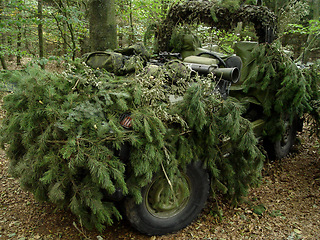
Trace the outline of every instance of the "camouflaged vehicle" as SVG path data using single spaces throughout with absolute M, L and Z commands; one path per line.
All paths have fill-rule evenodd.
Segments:
M 251 121 L 257 137 L 264 141 L 264 145 L 268 151 L 269 157 L 281 158 L 287 155 L 294 143 L 296 133 L 301 127 L 301 122 L 297 118 L 289 122 L 290 117 L 285 119 L 285 130 L 280 139 L 274 140 L 263 134 L 263 128 L 266 120 L 263 111 L 264 92 L 250 91 L 244 94 L 242 84 L 253 66 L 249 64 L 255 61 L 251 51 L 260 43 L 272 42 L 275 34 L 275 15 L 266 8 L 258 6 L 242 6 L 238 9 L 231 12 L 227 9 L 222 7 L 215 7 L 215 21 L 212 15 L 212 3 L 208 2 L 189 1 L 185 4 L 178 4 L 172 7 L 166 19 L 160 26 L 157 33 L 157 41 L 158 54 L 155 59 L 150 58 L 150 54 L 139 44 L 122 51 L 114 52 L 96 52 L 85 55 L 87 64 L 95 68 L 104 68 L 111 72 L 121 75 L 134 71 L 134 65 L 138 55 L 148 61 L 153 67 L 173 59 L 178 60 L 193 71 L 203 75 L 213 74 L 220 80 L 216 87 L 224 99 L 231 95 L 247 103 L 245 117 Z M 129 198 L 125 199 L 125 208 L 126 214 L 133 227 L 146 235 L 161 235 L 177 231 L 191 223 L 198 215 L 204 207 L 209 195 L 210 179 L 208 172 L 204 170 L 200 163 L 193 163 L 188 166 L 187 171 L 182 174 L 182 180 L 175 183 L 181 191 L 176 192 L 175 201 L 162 201 L 162 192 L 167 180 L 161 175 L 157 176 L 146 186 L 142 190 L 143 199 L 141 204 L 136 204 L 134 200 Z M 196 38 L 190 34 L 185 36 L 180 52 L 172 53 L 172 46 L 168 43 L 174 28 L 181 23 L 192 23 L 196 18 L 198 22 L 228 30 L 238 22 L 251 22 L 255 27 L 259 42 L 239 42 L 234 44 L 234 50 L 235 54 L 227 55 L 217 52 L 214 47 L 208 48 L 201 47 Z M 120 153 L 120 157 L 126 163 L 130 151 L 129 147 L 124 146 Z M 130 128 L 132 120 L 129 115 L 124 115 L 121 119 L 122 126 Z M 112 197 L 116 200 L 122 199 L 121 192 L 116 192 Z M 184 191 L 185 187 L 190 192 L 186 195 Z M 172 101 L 178 101 L 174 97 Z

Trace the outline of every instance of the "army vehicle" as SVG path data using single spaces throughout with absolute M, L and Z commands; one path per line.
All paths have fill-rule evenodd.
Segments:
M 177 231 L 189 225 L 198 215 L 204 207 L 209 196 L 210 188 L 210 174 L 205 170 L 200 162 L 192 162 L 187 168 L 173 184 L 176 190 L 169 200 L 164 193 L 168 185 L 168 179 L 161 173 L 153 178 L 153 180 L 142 189 L 142 203 L 137 204 L 133 198 L 125 197 L 124 201 L 125 213 L 132 226 L 141 232 L 148 235 L 161 235 Z M 296 135 L 296 131 L 300 129 L 300 124 L 298 118 L 291 121 L 284 119 L 285 123 L 285 129 L 280 139 L 273 140 L 267 136 L 263 136 L 263 130 L 265 123 L 262 104 L 263 98 L 263 94 L 256 95 L 256 92 L 243 93 L 243 88 L 241 84 L 246 70 L 245 64 L 248 59 L 252 60 L 250 56 L 251 52 L 258 43 L 256 42 L 240 42 L 235 45 L 236 53 L 231 56 L 225 55 L 199 47 L 187 53 L 161 53 L 161 62 L 157 59 L 150 60 L 150 64 L 156 66 L 166 59 L 179 58 L 185 67 L 186 66 L 199 74 L 204 75 L 212 74 L 218 79 L 217 86 L 217 90 L 221 95 L 222 99 L 231 96 L 245 100 L 247 110 L 244 116 L 251 121 L 256 136 L 262 140 L 270 158 L 281 158 L 287 155 L 294 143 Z M 99 63 L 98 57 L 103 63 L 104 53 L 99 52 L 87 56 L 87 63 L 97 67 Z M 123 162 L 129 162 L 130 146 L 124 145 L 119 154 Z M 129 129 L 134 122 L 129 113 L 120 118 L 121 123 L 124 127 Z M 122 193 L 118 192 L 111 197 L 113 198 L 118 194 L 118 200 L 123 199 Z M 178 101 L 174 97 L 174 101 Z
M 193 70 L 201 74 L 214 73 L 218 78 L 223 80 L 218 86 L 221 95 L 226 98 L 230 95 L 237 98 L 246 105 L 247 110 L 244 116 L 252 122 L 256 136 L 262 140 L 269 158 L 281 158 L 287 155 L 295 142 L 296 132 L 302 130 L 302 120 L 295 116 L 279 116 L 284 126 L 281 136 L 276 138 L 270 137 L 264 133 L 264 127 L 268 118 L 264 113 L 263 101 L 266 94 L 262 91 L 250 90 L 244 93 L 242 84 L 250 71 L 250 63 L 254 61 L 253 49 L 261 43 L 271 43 L 275 37 L 275 17 L 267 8 L 255 6 L 244 6 L 236 13 L 229 13 L 233 18 L 226 18 L 225 9 L 218 9 L 216 16 L 218 20 L 213 22 L 209 9 L 213 7 L 207 2 L 200 2 L 191 1 L 184 5 L 176 5 L 170 11 L 158 34 L 160 51 L 171 51 L 168 44 L 173 27 L 178 25 L 180 21 L 185 22 L 198 17 L 202 23 L 212 25 L 216 24 L 223 28 L 223 24 L 230 26 L 233 21 L 250 21 L 254 23 L 260 42 L 237 42 L 234 47 L 236 53 L 232 56 L 228 56 L 200 47 L 193 47 L 181 52 L 183 62 Z M 166 181 L 165 177 L 158 176 L 142 190 L 143 200 L 141 204 L 137 205 L 130 199 L 126 201 L 126 215 L 133 226 L 141 232 L 151 235 L 160 235 L 176 231 L 190 224 L 204 206 L 209 195 L 210 176 L 198 162 L 188 166 L 187 171 L 182 174 L 182 179 L 174 184 L 181 184 L 180 191 L 166 204 L 162 204 L 162 192 Z M 189 189 L 189 194 L 186 198 L 183 189 Z M 263 16 L 259 19 L 259 14 L 253 14 L 250 9 Z
M 248 107 L 244 117 L 251 120 L 256 136 L 262 140 L 270 158 L 282 158 L 288 154 L 294 143 L 297 131 L 301 129 L 301 120 L 295 116 L 281 116 L 284 128 L 280 138 L 271 138 L 263 133 L 267 117 L 264 113 L 263 101 L 266 95 L 263 91 L 251 90 L 244 92 L 242 84 L 250 71 L 250 64 L 255 61 L 253 51 L 259 42 L 239 42 L 234 45 L 235 54 L 228 56 L 194 44 L 197 40 L 191 36 L 186 36 L 187 40 L 183 44 L 184 48 L 178 53 L 169 53 L 173 50 L 168 43 L 174 28 L 180 23 L 191 22 L 198 17 L 200 22 L 211 25 L 217 25 L 222 28 L 230 28 L 232 23 L 241 21 L 254 23 L 260 43 L 270 43 L 274 39 L 275 23 L 275 18 L 272 12 L 263 7 L 253 6 L 243 6 L 235 12 L 229 13 L 228 9 L 216 7 L 216 18 L 214 22 L 211 14 L 212 3 L 191 1 L 184 4 L 177 4 L 170 11 L 167 18 L 162 24 L 158 33 L 158 46 L 161 58 L 150 60 L 150 64 L 159 65 L 173 58 L 177 58 L 186 66 L 199 74 L 204 75 L 212 74 L 218 79 L 217 88 L 222 98 L 226 98 L 230 95 L 242 101 Z M 125 209 L 127 217 L 133 226 L 143 233 L 150 235 L 161 235 L 177 231 L 191 223 L 203 209 L 209 195 L 210 183 L 209 173 L 203 168 L 200 162 L 194 162 L 188 166 L 176 182 L 172 183 L 178 188 L 170 199 L 165 199 L 164 191 L 168 182 L 166 176 L 159 174 L 146 186 L 142 190 L 142 203 L 138 204 L 131 198 L 125 198 Z M 87 55 L 87 63 L 94 67 L 101 67 L 105 64 L 103 52 Z M 129 147 L 124 147 L 119 155 L 126 163 L 130 151 Z M 120 119 L 125 127 L 130 127 L 132 120 L 129 114 Z M 192 44 L 187 45 L 190 38 Z M 227 22 L 222 18 L 227 18 L 229 22 Z
M 195 161 L 187 166 L 186 171 L 182 172 L 178 179 L 173 183 L 175 190 L 173 194 L 168 197 L 165 192 L 168 187 L 168 179 L 162 172 L 156 175 L 149 184 L 144 187 L 141 193 L 143 198 L 141 204 L 136 204 L 135 199 L 130 197 L 125 197 L 124 201 L 125 213 L 132 226 L 141 232 L 150 235 L 162 235 L 168 233 L 174 232 L 188 225 L 194 220 L 204 207 L 209 195 L 210 185 L 210 177 L 208 172 L 203 167 L 201 161 Z M 179 53 L 159 53 L 156 58 L 150 59 L 146 68 L 153 69 L 164 64 L 177 64 L 177 71 L 187 68 L 191 71 L 204 76 L 211 75 L 216 81 L 216 92 L 224 99 L 228 98 L 231 85 L 239 82 L 242 65 L 241 57 L 235 56 L 229 56 L 224 60 L 220 57 L 218 53 L 202 49 L 196 49 L 200 52 L 195 55 L 183 56 Z M 124 62 L 113 60 L 118 57 L 122 58 L 122 54 L 107 52 L 94 52 L 86 55 L 86 63 L 90 66 L 96 68 L 105 68 L 110 71 L 121 72 L 121 70 L 115 70 L 115 62 Z M 120 117 L 121 124 L 125 129 L 130 129 L 134 123 L 134 120 L 128 112 Z M 124 144 L 119 153 L 120 159 L 125 163 L 129 163 L 130 149 L 130 144 Z M 110 198 L 114 200 L 122 200 L 123 198 L 121 191 L 116 191 Z M 183 96 L 172 96 L 170 100 L 173 104 L 183 98 Z M 143 52 L 140 45 L 133 47 L 137 52 Z M 122 65 L 117 69 L 131 69 Z

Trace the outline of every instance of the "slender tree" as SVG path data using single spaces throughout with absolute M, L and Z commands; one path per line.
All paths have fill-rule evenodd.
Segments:
M 0 57 L 1 64 L 3 69 L 7 69 L 6 63 L 4 57 L 2 53 L 2 44 L 1 42 L 3 42 L 3 38 L 4 38 L 2 31 L 0 31 Z M 2 0 L 0 0 L 0 27 L 1 29 L 2 21 L 3 4 Z
M 17 52 L 18 50 L 17 57 L 17 65 L 21 65 L 21 57 L 22 43 L 21 45 L 22 41 L 22 30 L 21 26 L 18 26 L 17 42 Z
M 42 0 L 38 0 L 38 19 L 39 17 L 38 31 L 39 49 L 39 57 L 40 59 L 44 57 L 44 45 L 43 30 L 43 26 L 42 22 L 43 18 L 43 12 L 42 14 L 43 8 L 43 4 Z M 45 66 L 44 64 L 40 64 L 43 69 L 45 68 Z

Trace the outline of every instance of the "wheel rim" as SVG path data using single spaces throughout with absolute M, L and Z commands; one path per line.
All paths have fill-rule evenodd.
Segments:
M 181 174 L 181 177 L 177 178 L 175 182 L 171 188 L 166 178 L 162 177 L 158 177 L 151 182 L 148 186 L 145 196 L 145 201 L 146 208 L 154 217 L 161 218 L 169 218 L 174 216 L 180 213 L 186 206 L 189 201 L 190 197 L 190 183 L 189 179 L 185 174 Z M 172 187 L 174 190 L 172 194 Z
M 281 138 L 280 143 L 280 147 L 282 148 L 286 148 L 289 143 L 290 145 L 291 134 L 291 130 L 290 126 L 288 122 L 285 122 L 285 131 L 282 137 Z

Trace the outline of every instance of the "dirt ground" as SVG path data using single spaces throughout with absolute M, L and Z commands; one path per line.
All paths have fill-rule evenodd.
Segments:
M 229 204 L 223 202 L 223 200 L 218 200 L 218 204 L 223 213 L 222 217 L 217 215 L 216 201 L 209 199 L 207 206 L 198 218 L 188 227 L 176 233 L 164 236 L 145 236 L 133 230 L 125 219 L 111 227 L 107 227 L 103 233 L 82 229 L 74 216 L 68 211 L 56 209 L 53 204 L 36 202 L 31 194 L 22 190 L 17 180 L 8 175 L 8 161 L 2 151 L 0 155 L 0 239 L 14 239 L 25 240 L 38 239 L 42 240 L 51 239 L 143 239 L 158 240 L 181 239 L 209 239 L 213 240 L 242 239 L 284 239 L 288 240 L 303 239 L 320 239 L 320 165 L 318 147 L 318 142 L 302 133 L 299 137 L 300 143 L 288 157 L 279 161 L 265 164 L 262 184 L 258 187 L 251 190 L 249 195 L 244 202 L 235 208 L 231 208 Z

